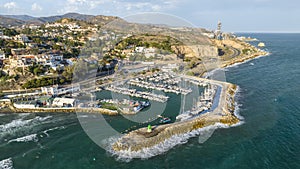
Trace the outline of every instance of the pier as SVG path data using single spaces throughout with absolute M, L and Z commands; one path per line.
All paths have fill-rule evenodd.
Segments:
M 138 91 L 136 89 L 132 89 L 121 87 L 111 85 L 106 87 L 105 88 L 105 89 L 113 92 L 122 94 L 127 95 L 133 97 L 142 98 L 159 102 L 161 102 L 163 103 L 168 101 L 169 97 L 167 96 L 151 93 L 150 92 Z
M 166 84 L 150 83 L 152 82 L 141 81 L 138 79 L 133 79 L 129 81 L 128 84 L 148 89 L 157 90 L 165 92 L 180 94 L 186 95 L 192 92 L 192 90 L 190 89 L 185 89 L 177 86 L 173 86 Z
M 202 114 L 210 112 L 214 110 L 217 106 L 219 102 L 219 96 L 221 89 L 222 88 L 215 85 L 208 85 L 208 88 L 205 89 L 203 93 L 199 97 L 193 108 L 190 110 L 182 113 L 177 116 L 176 119 L 180 121 L 184 121 L 190 119 L 191 119 Z
M 155 73 L 151 75 L 143 76 L 132 79 L 130 79 L 127 83 L 127 84 L 143 88 L 161 91 L 169 93 L 181 94 L 186 95 L 192 92 L 192 91 L 193 90 L 180 87 L 179 84 L 182 80 L 182 79 L 174 74 L 170 73 L 162 72 L 164 73 Z

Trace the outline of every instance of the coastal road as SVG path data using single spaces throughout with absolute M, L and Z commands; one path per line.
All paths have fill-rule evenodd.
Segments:
M 227 57 L 231 59 L 236 57 L 240 55 L 241 53 L 241 51 L 236 48 L 229 46 L 227 47 L 230 48 L 233 52 L 233 54 Z

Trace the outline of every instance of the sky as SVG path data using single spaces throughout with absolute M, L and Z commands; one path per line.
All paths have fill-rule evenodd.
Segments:
M 222 30 L 229 32 L 300 32 L 300 0 L 151 0 L 153 1 L 147 0 L 0 0 L 0 14 L 10 15 L 23 14 L 34 16 L 48 16 L 64 14 L 70 12 L 75 12 L 85 14 L 118 16 L 122 18 L 132 15 L 136 15 L 145 12 L 155 12 L 173 15 L 189 22 L 197 27 L 205 28 L 213 30 L 216 29 L 218 21 L 222 21 Z

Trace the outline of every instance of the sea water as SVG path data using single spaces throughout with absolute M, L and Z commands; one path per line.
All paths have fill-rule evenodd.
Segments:
M 106 169 L 117 169 L 121 168 L 136 169 L 170 168 L 174 169 L 195 168 L 247 168 L 251 169 L 272 168 L 300 168 L 300 65 L 300 34 L 247 34 L 243 36 L 255 37 L 266 44 L 266 49 L 271 53 L 269 56 L 263 57 L 226 69 L 226 81 L 239 85 L 240 89 L 237 100 L 239 105 L 239 113 L 243 118 L 243 124 L 230 128 L 221 128 L 214 130 L 203 131 L 163 153 L 150 158 L 140 159 L 121 160 L 96 145 L 84 132 L 79 123 L 75 114 L 0 114 L 0 168 L 31 169 Z M 109 121 L 115 122 L 115 126 L 122 130 L 124 120 L 120 117 L 108 117 Z M 179 112 L 180 107 L 175 105 L 167 108 L 169 112 Z M 250 42 L 255 46 L 259 42 Z

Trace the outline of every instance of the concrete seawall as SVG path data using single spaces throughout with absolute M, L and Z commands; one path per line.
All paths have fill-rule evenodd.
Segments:
M 118 111 L 114 110 L 105 109 L 101 108 L 31 108 L 22 108 L 24 109 L 18 108 L 13 108 L 13 111 L 17 113 L 78 113 L 76 112 L 81 113 L 79 112 L 86 113 L 100 113 L 106 115 L 112 115 L 110 116 L 118 115 L 119 113 Z

